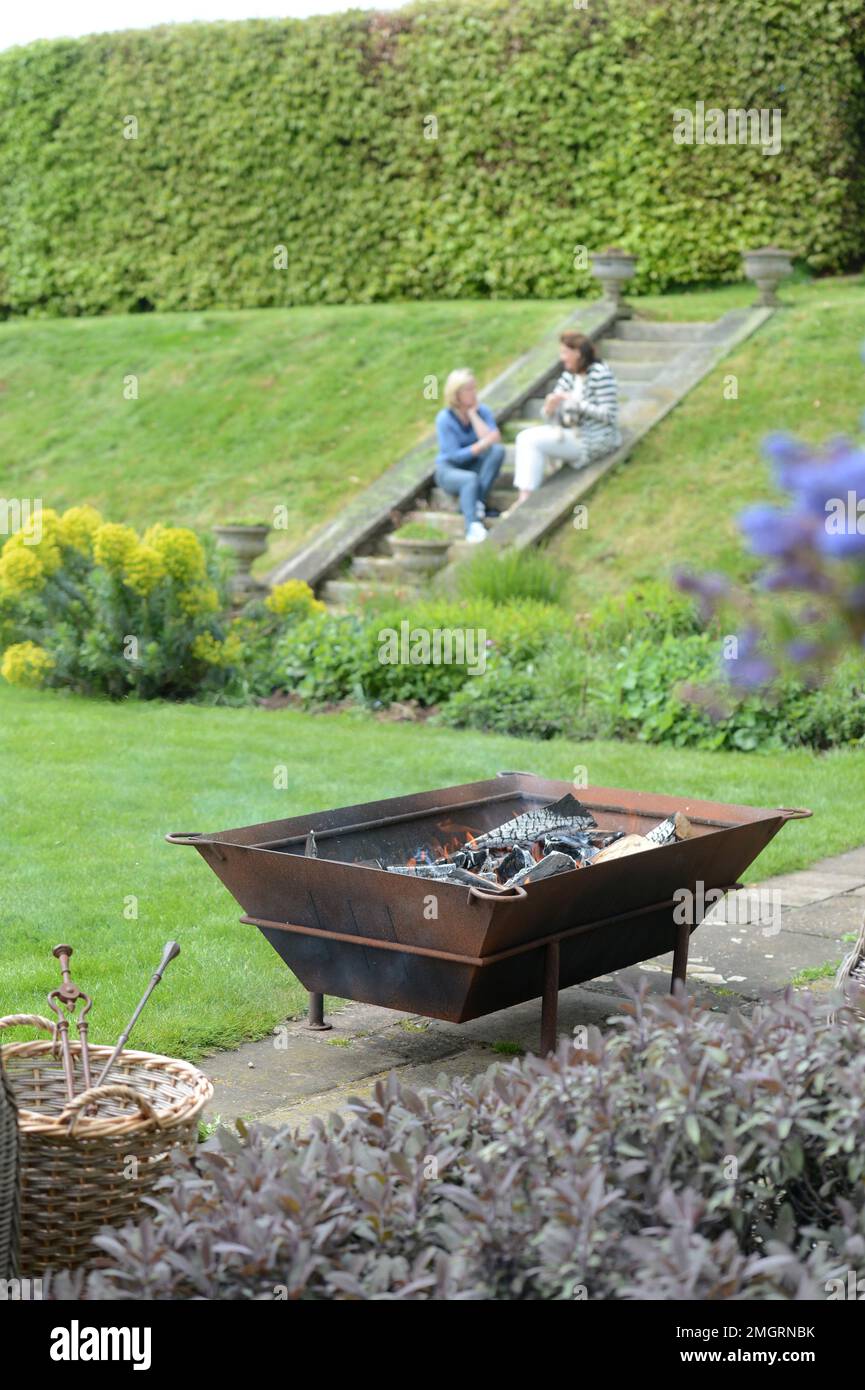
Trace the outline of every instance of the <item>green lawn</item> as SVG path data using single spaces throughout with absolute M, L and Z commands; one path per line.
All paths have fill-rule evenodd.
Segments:
M 486 381 L 568 315 L 573 306 L 558 302 L 505 302 L 499 301 L 117 316 L 92 319 L 14 321 L 0 325 L 0 496 L 41 496 L 44 504 L 60 508 L 89 501 L 112 519 L 143 526 L 162 520 L 205 528 L 218 521 L 272 519 L 274 505 L 289 507 L 289 527 L 273 536 L 268 562 L 279 559 L 429 431 L 441 402 L 424 397 L 425 383 L 434 374 L 441 387 L 450 368 L 468 364 Z M 138 377 L 138 400 L 124 399 L 124 379 Z
M 60 979 L 50 948 L 63 939 L 75 946 L 74 979 L 94 993 L 93 1039 L 113 1042 L 148 980 L 167 938 L 177 937 L 183 951 L 145 1013 L 134 1039 L 139 1046 L 196 1057 L 208 1046 L 229 1046 L 258 1035 L 303 1005 L 303 992 L 256 929 L 239 925 L 240 909 L 198 855 L 162 842 L 168 830 L 212 830 L 470 780 L 515 767 L 566 779 L 582 764 L 591 782 L 755 804 L 811 806 L 814 820 L 789 824 L 764 853 L 751 877 L 792 869 L 865 841 L 865 762 L 860 753 L 758 755 L 708 754 L 621 744 L 538 743 L 438 728 L 382 724 L 362 713 L 335 716 L 159 704 L 110 705 L 52 692 L 25 692 L 0 685 L 0 928 L 3 934 L 0 1013 L 45 1011 L 45 995 Z M 273 789 L 274 767 L 284 763 L 290 769 L 288 790 Z M 123 916 L 130 897 L 137 898 L 138 919 Z
M 760 453 L 761 440 L 778 428 L 818 444 L 838 434 L 856 435 L 865 399 L 865 379 L 860 352 L 865 334 L 865 280 L 860 276 L 782 286 L 785 308 L 703 381 L 588 498 L 588 527 L 580 531 L 565 526 L 554 537 L 549 548 L 570 575 L 570 597 L 579 611 L 589 611 L 600 596 L 615 594 L 650 577 L 662 577 L 681 563 L 742 574 L 748 569 L 734 519 L 746 505 L 775 495 L 769 470 Z M 639 312 L 660 319 L 711 319 L 754 300 L 748 285 L 634 300 Z M 738 399 L 724 399 L 725 380 L 731 373 L 738 378 Z

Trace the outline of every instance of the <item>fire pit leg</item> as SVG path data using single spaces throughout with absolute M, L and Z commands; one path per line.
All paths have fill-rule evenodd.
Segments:
M 683 989 L 686 985 L 687 967 L 689 950 L 690 932 L 689 923 L 678 924 L 674 952 L 674 958 L 671 979 L 671 987 L 670 992 L 674 993 L 677 980 L 682 983 Z
M 308 1021 L 307 1026 L 310 1030 L 319 1031 L 329 1030 L 333 1026 L 324 1021 L 324 994 L 309 992 L 308 997 L 309 1004 L 308 1009 Z
M 541 1032 L 540 1039 L 540 1054 L 544 1056 L 554 1051 L 557 1043 L 557 1023 L 560 970 L 560 951 L 558 940 L 548 943 L 545 950 L 544 971 L 544 990 L 542 998 Z

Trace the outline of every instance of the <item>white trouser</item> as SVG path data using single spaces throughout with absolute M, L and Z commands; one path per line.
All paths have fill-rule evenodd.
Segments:
M 541 425 L 520 431 L 516 436 L 515 451 L 514 486 L 521 491 L 535 491 L 543 482 L 545 462 L 548 457 L 580 466 L 587 462 L 585 445 L 574 430 L 564 428 L 558 425 Z

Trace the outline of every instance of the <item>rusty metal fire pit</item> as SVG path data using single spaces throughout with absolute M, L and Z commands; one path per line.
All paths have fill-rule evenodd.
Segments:
M 555 1047 L 558 990 L 673 951 L 672 981 L 685 980 L 689 937 L 698 922 L 677 923 L 681 891 L 729 890 L 787 820 L 811 815 L 806 810 L 755 808 L 601 787 L 580 789 L 580 799 L 603 829 L 641 833 L 678 811 L 689 817 L 692 838 L 498 892 L 394 874 L 369 864 L 405 864 L 420 846 L 479 835 L 528 810 L 545 806 L 572 790 L 571 785 L 522 773 L 501 773 L 496 779 L 213 833 L 173 833 L 166 840 L 195 847 L 245 911 L 241 921 L 257 926 L 310 993 L 310 1024 L 321 1027 L 324 993 L 458 1023 L 542 997 L 541 1052 Z M 318 857 L 306 855 L 308 832 L 313 831 Z

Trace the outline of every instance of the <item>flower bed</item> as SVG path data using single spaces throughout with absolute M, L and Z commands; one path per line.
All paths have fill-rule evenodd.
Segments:
M 106 1269 L 52 1279 L 49 1297 L 96 1299 L 449 1299 L 494 1300 L 823 1298 L 860 1263 L 865 1233 L 865 1030 L 850 1017 L 831 1027 L 813 998 L 785 998 L 743 1020 L 699 1009 L 691 998 L 638 998 L 610 1032 L 589 1029 L 545 1061 L 534 1057 L 503 1065 L 494 1073 L 416 1092 L 389 1076 L 370 1101 L 353 1101 L 354 1121 L 316 1122 L 306 1137 L 254 1127 L 242 1141 L 225 1130 L 179 1166 L 147 1221 L 98 1239 Z

